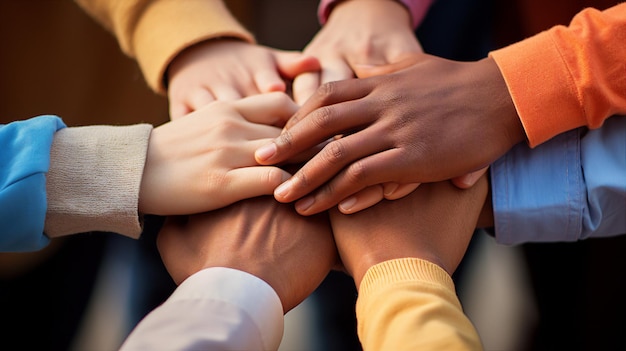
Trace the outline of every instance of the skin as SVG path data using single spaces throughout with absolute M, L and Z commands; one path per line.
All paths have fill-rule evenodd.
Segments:
M 285 79 L 292 80 L 298 75 L 307 72 L 319 70 L 319 63 L 315 58 L 296 52 L 282 51 L 233 39 L 213 39 L 191 46 L 176 56 L 168 68 L 168 95 L 170 106 L 170 115 L 172 119 L 181 117 L 215 100 L 231 101 L 253 95 L 271 92 L 286 92 Z
M 333 9 L 327 21 L 322 28 L 305 48 L 303 53 L 315 57 L 321 62 L 321 71 L 304 73 L 297 76 L 293 84 L 293 92 L 295 101 L 299 104 L 303 104 L 324 83 L 348 79 L 355 77 L 354 70 L 356 65 L 382 65 L 395 62 L 403 55 L 407 53 L 422 53 L 422 49 L 414 34 L 408 10 L 401 4 L 394 0 L 375 1 L 361 0 L 340 1 Z
M 271 194 L 276 186 L 291 175 L 277 167 L 258 166 L 254 159 L 254 150 L 280 134 L 280 127 L 298 108 L 289 97 L 282 93 L 271 93 L 251 97 L 233 102 L 214 102 L 190 114 L 185 118 L 172 121 L 154 129 L 149 140 L 146 162 L 140 187 L 139 202 L 139 212 L 149 214 L 170 215 L 199 213 L 225 206 L 245 198 Z
M 168 219 L 158 236 L 157 243 L 163 262 L 175 282 L 179 284 L 191 275 L 203 269 L 213 267 L 224 267 L 236 269 L 255 275 L 269 284 L 279 296 L 285 313 L 299 304 L 316 289 L 337 261 L 337 254 L 328 219 L 326 214 L 310 217 L 304 217 L 297 214 L 291 206 L 277 203 L 272 197 L 266 196 L 242 201 L 225 208 L 204 214 L 186 217 Z
M 408 53 L 419 53 L 424 52 L 414 34 L 409 13 L 403 5 L 394 0 L 377 1 L 357 0 L 341 1 L 334 6 L 328 20 L 302 52 L 315 57 L 321 62 L 321 70 L 303 73 L 297 76 L 293 83 L 293 95 L 296 102 L 302 105 L 324 83 L 354 78 L 357 67 L 371 67 L 395 62 Z M 345 213 L 351 213 L 372 206 L 384 198 L 395 199 L 405 196 L 415 189 L 420 184 L 399 184 L 391 182 L 371 186 L 353 195 L 350 207 L 340 209 Z
M 347 272 L 353 277 L 358 288 L 367 270 L 379 263 L 394 259 L 411 257 L 423 259 L 438 265 L 451 275 L 455 271 L 464 255 L 472 235 L 487 193 L 488 186 L 486 177 L 481 177 L 472 189 L 462 190 L 457 188 L 449 182 L 444 182 L 424 184 L 409 195 L 401 199 L 393 201 L 384 201 L 375 206 L 352 215 L 345 215 L 336 210 L 329 211 L 335 240 L 340 257 Z
M 328 83 L 319 88 L 313 97 L 291 118 L 282 134 L 271 143 L 256 151 L 255 157 L 259 163 L 268 165 L 288 161 L 305 150 L 337 135 L 344 135 L 332 140 L 289 180 L 275 190 L 275 198 L 282 202 L 296 201 L 296 209 L 300 214 L 309 215 L 331 208 L 367 187 L 392 182 L 400 184 L 434 182 L 461 176 L 484 168 L 526 137 L 504 81 L 495 62 L 489 58 L 474 62 L 456 62 L 424 54 L 416 54 L 389 66 L 363 69 L 357 73 L 367 78 Z

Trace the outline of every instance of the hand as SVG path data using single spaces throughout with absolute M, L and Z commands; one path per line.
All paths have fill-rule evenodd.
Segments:
M 353 72 L 355 65 L 381 65 L 397 61 L 401 55 L 408 53 L 421 53 L 422 49 L 414 34 L 409 13 L 403 5 L 394 0 L 376 1 L 358 1 L 352 0 L 338 3 L 333 10 L 327 22 L 304 50 L 305 54 L 314 56 L 320 60 L 322 67 L 320 72 L 311 72 L 298 75 L 293 84 L 293 93 L 295 101 L 299 104 L 303 104 L 316 90 L 323 83 L 348 79 L 355 77 Z
M 448 182 L 423 184 L 410 195 L 395 201 L 386 201 L 353 215 L 344 215 L 335 210 L 330 211 L 331 223 L 339 255 L 347 272 L 353 277 L 358 288 L 363 277 L 370 267 L 388 260 L 411 257 L 423 259 L 438 265 L 452 275 L 464 255 L 472 235 L 487 192 L 488 185 L 485 177 L 482 177 L 475 186 L 467 190 L 460 190 Z
M 139 212 L 160 215 L 189 214 L 203 212 L 228 205 L 245 198 L 271 194 L 277 185 L 289 177 L 288 173 L 276 167 L 261 167 L 254 161 L 254 150 L 280 134 L 280 127 L 298 108 L 289 97 L 281 92 L 250 97 L 234 102 L 214 102 L 184 118 L 172 121 L 154 129 L 150 137 L 139 197 Z
M 187 49 L 174 58 L 168 69 L 169 84 L 168 91 L 171 118 L 175 119 L 200 108 L 210 102 L 217 100 L 233 100 L 252 95 L 270 92 L 286 92 L 286 85 L 283 78 L 292 79 L 299 74 L 306 72 L 319 70 L 319 63 L 315 58 L 296 52 L 281 51 L 233 39 L 215 39 L 199 43 Z
M 280 137 L 256 152 L 256 159 L 261 164 L 272 164 L 289 160 L 305 150 L 333 136 L 344 134 L 342 138 L 333 139 L 289 180 L 276 189 L 274 195 L 279 202 L 291 202 L 308 195 L 296 203 L 296 210 L 303 215 L 316 213 L 327 209 L 370 185 L 392 182 L 402 184 L 441 181 L 467 174 L 487 166 L 523 139 L 525 135 L 504 81 L 494 61 L 489 58 L 476 62 L 455 62 L 424 54 L 419 54 L 398 63 L 383 67 L 369 69 L 371 77 L 326 84 L 291 118 Z M 378 75 L 386 70 L 394 73 Z
M 157 244 L 166 268 L 174 280 L 178 284 L 196 272 L 208 267 L 227 267 L 247 272 L 264 280 L 276 291 L 282 303 L 285 313 L 295 307 L 314 291 L 323 280 L 337 261 L 337 253 L 326 214 L 313 217 L 304 217 L 297 215 L 291 206 L 278 203 L 271 197 L 261 197 L 242 201 L 222 209 L 204 214 L 191 216 L 187 219 L 169 218 L 159 234 Z

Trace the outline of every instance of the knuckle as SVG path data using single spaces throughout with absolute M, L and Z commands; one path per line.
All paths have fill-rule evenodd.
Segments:
M 320 129 L 325 129 L 329 127 L 333 119 L 334 114 L 332 108 L 327 106 L 323 106 L 316 111 L 314 118 L 312 118 L 312 122 Z
M 268 185 L 271 186 L 277 186 L 282 183 L 283 177 L 283 172 L 278 168 L 272 167 L 268 169 L 266 176 L 266 180 Z
M 242 126 L 241 122 L 237 120 L 228 118 L 223 120 L 219 123 L 214 126 L 214 130 L 213 131 L 217 133 L 219 135 L 229 135 L 234 131 L 235 131 L 239 130 Z
M 281 147 L 285 149 L 291 149 L 293 146 L 293 136 L 291 132 L 287 130 L 280 134 L 276 141 L 277 145 L 277 146 Z
M 328 82 L 321 85 L 316 92 L 317 98 L 322 102 L 326 102 L 330 100 L 333 96 L 337 90 L 337 82 Z
M 330 163 L 335 164 L 339 163 L 345 159 L 347 155 L 346 149 L 341 139 L 330 142 L 326 147 L 323 154 L 322 154 L 325 160 Z
M 366 180 L 368 175 L 368 171 L 365 166 L 363 162 L 359 160 L 355 162 L 348 167 L 345 172 L 347 180 L 352 183 L 360 183 Z
M 301 188 L 307 188 L 311 185 L 310 181 L 310 177 L 308 176 L 307 171 L 306 169 L 300 169 L 302 170 L 298 171 L 294 177 L 295 183 L 293 183 L 297 185 Z

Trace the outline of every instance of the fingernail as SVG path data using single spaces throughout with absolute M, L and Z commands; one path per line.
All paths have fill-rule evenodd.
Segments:
M 314 197 L 310 196 L 299 201 L 296 205 L 296 210 L 299 212 L 303 212 L 310 208 L 313 204 L 315 201 Z
M 279 197 L 283 197 L 289 192 L 291 185 L 291 181 L 286 181 L 277 187 L 274 192 L 274 195 Z
M 256 150 L 255 155 L 256 160 L 264 161 L 270 158 L 276 153 L 277 149 L 275 144 L 271 142 L 271 144 L 266 145 Z
M 397 183 L 388 183 L 390 184 L 386 184 L 383 189 L 384 189 L 384 196 L 388 196 L 392 194 L 396 191 L 399 186 L 399 184 Z
M 355 204 L 356 204 L 357 200 L 355 196 L 352 196 L 343 201 L 339 204 L 339 207 L 342 212 L 349 212 Z

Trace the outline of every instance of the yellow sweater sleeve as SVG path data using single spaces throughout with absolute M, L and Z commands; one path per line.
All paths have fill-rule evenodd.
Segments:
M 160 93 L 165 93 L 164 76 L 169 64 L 176 55 L 189 46 L 205 40 L 220 37 L 231 37 L 254 43 L 254 37 L 238 23 L 221 0 L 75 0 L 83 9 L 115 35 L 124 53 L 137 60 L 147 82 L 152 89 Z
M 473 325 L 465 315 L 455 292 L 451 277 L 440 267 L 427 261 L 414 258 L 407 258 L 383 262 L 369 269 L 361 282 L 356 309 L 358 325 L 358 334 L 364 350 L 383 351 L 388 350 L 482 350 L 481 341 Z
M 583 126 L 594 128 L 600 127 L 605 119 L 616 114 L 626 114 L 626 2 L 603 11 L 588 8 L 575 16 L 569 26 L 557 26 L 530 38 L 491 53 L 503 75 L 527 135 L 530 146 L 534 147 L 563 132 Z

